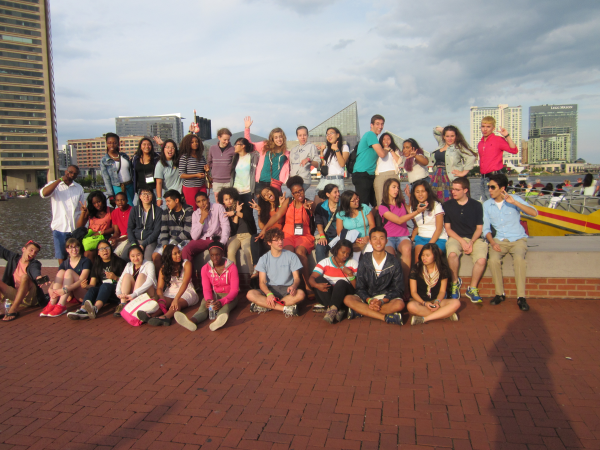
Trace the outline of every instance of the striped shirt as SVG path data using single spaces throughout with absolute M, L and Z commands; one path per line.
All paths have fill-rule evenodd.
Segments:
M 182 155 L 180 158 L 178 170 L 180 175 L 183 174 L 192 174 L 205 173 L 204 167 L 206 164 L 206 159 L 202 155 L 199 160 L 193 157 L 189 157 L 186 155 Z M 183 187 L 202 187 L 205 183 L 205 179 L 194 178 L 192 179 L 183 179 Z
M 349 268 L 355 277 L 358 267 L 358 263 L 353 259 L 348 260 L 345 265 L 341 268 L 336 267 L 333 262 L 332 257 L 330 257 L 320 261 L 315 267 L 313 271 L 324 277 L 330 284 L 334 285 L 337 281 L 342 280 L 346 280 L 350 277 L 344 274 L 341 269 L 345 267 Z

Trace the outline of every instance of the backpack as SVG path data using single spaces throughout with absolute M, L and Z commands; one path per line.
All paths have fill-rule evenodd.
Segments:
M 350 153 L 347 161 L 346 164 L 347 169 L 349 174 L 352 174 L 354 170 L 354 166 L 356 162 L 357 156 L 357 150 L 359 143 L 357 143 Z

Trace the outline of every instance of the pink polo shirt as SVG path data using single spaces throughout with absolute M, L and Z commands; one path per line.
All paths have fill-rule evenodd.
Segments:
M 482 138 L 478 145 L 478 149 L 480 160 L 480 174 L 486 174 L 495 171 L 500 171 L 503 167 L 503 152 L 514 154 L 518 154 L 518 147 L 510 148 L 508 142 L 502 137 L 492 134 L 488 138 L 482 137 Z

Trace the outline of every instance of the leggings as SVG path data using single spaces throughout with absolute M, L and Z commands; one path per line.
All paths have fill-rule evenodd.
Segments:
M 336 306 L 337 309 L 341 309 L 344 304 L 343 302 L 346 295 L 353 295 L 355 292 L 355 288 L 345 280 L 338 280 L 327 292 L 323 292 L 317 289 L 314 289 L 315 294 L 321 304 L 327 307 L 332 306 Z M 329 283 L 322 275 L 316 278 L 316 283 Z
M 209 315 L 206 300 L 202 300 L 201 304 L 197 312 L 193 316 L 199 323 L 205 321 Z M 224 314 L 228 314 L 236 307 L 238 303 L 237 296 L 234 300 L 222 306 L 222 308 L 217 312 L 217 316 Z M 220 299 L 226 296 L 226 294 L 217 294 L 217 298 Z
M 97 301 L 102 301 L 105 305 L 109 303 L 119 303 L 119 299 L 116 295 L 116 291 L 117 283 L 101 283 L 100 286 L 90 286 L 84 298 L 84 302 L 89 299 L 93 304 Z

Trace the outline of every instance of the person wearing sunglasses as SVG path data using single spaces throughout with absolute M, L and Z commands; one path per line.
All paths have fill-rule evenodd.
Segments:
M 537 216 L 537 210 L 518 197 L 513 197 L 505 192 L 508 185 L 508 179 L 503 173 L 489 176 L 488 192 L 491 198 L 483 203 L 484 216 L 483 233 L 489 244 L 489 256 L 488 265 L 490 269 L 495 287 L 495 296 L 491 301 L 491 305 L 497 305 L 505 300 L 502 272 L 502 259 L 509 253 L 513 259 L 514 273 L 517 292 L 517 304 L 522 311 L 529 311 L 529 306 L 525 298 L 526 274 L 527 235 L 520 222 L 521 212 L 533 217 Z M 496 234 L 492 236 L 491 227 L 495 228 Z
M 40 244 L 30 239 L 23 247 L 20 253 L 11 251 L 5 248 L 0 245 L 0 258 L 7 261 L 0 283 L 0 300 L 4 301 L 8 299 L 12 300 L 12 304 L 9 310 L 4 312 L 3 321 L 11 321 L 15 319 L 19 316 L 19 308 L 22 302 L 26 306 L 31 306 L 37 303 L 44 305 L 46 301 L 38 280 L 42 279 L 41 270 L 42 266 L 41 262 L 35 259 L 41 248 Z

